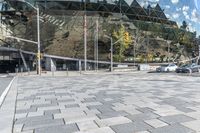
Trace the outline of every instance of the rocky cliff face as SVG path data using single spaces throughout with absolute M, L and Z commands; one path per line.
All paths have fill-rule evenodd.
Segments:
M 190 56 L 184 48 L 182 49 L 179 45 L 178 47 L 172 39 L 168 45 L 166 40 L 161 40 L 157 39 L 157 35 L 150 31 L 147 32 L 143 30 L 136 26 L 133 22 L 127 21 L 127 18 L 122 18 L 123 16 L 116 14 L 107 17 L 103 17 L 98 14 L 89 14 L 87 17 L 87 51 L 89 59 L 94 59 L 94 48 L 95 40 L 97 25 L 98 20 L 98 34 L 99 52 L 99 56 L 100 60 L 109 60 L 110 46 L 110 40 L 103 35 L 111 35 L 114 29 L 118 25 L 123 24 L 134 40 L 131 47 L 125 51 L 126 58 L 132 58 L 134 54 L 138 62 L 143 62 L 147 59 L 149 62 L 160 61 L 167 61 L 169 57 L 172 62 L 175 59 L 185 59 Z M 48 54 L 70 57 L 79 58 L 83 58 L 84 48 L 84 16 L 83 12 L 71 12 L 66 15 L 50 15 L 45 13 L 41 13 L 40 21 L 41 43 L 42 51 Z M 12 31 L 13 35 L 31 40 L 37 40 L 37 30 L 36 19 L 35 14 L 27 13 L 28 19 L 29 20 L 25 23 L 15 19 L 13 26 L 8 26 L 11 31 Z M 9 40 L 13 47 L 21 48 L 25 50 L 33 51 L 37 51 L 37 47 L 36 45 L 24 42 L 19 42 L 9 39 Z

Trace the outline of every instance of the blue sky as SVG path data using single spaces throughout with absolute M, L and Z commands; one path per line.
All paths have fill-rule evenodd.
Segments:
M 164 9 L 164 11 L 167 17 L 171 20 L 173 20 L 177 22 L 179 26 L 181 25 L 184 20 L 188 23 L 188 30 L 193 31 L 197 31 L 197 34 L 200 35 L 200 0 L 148 0 L 152 2 L 147 2 L 144 0 L 138 0 L 138 1 L 141 5 L 145 6 L 149 3 L 152 5 L 156 5 L 154 4 L 159 3 L 162 9 Z M 133 0 L 127 0 L 128 3 Z

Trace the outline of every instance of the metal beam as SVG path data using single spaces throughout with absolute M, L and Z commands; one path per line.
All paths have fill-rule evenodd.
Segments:
M 24 66 L 27 72 L 28 69 L 26 61 L 23 54 L 21 50 L 19 52 L 23 62 Z

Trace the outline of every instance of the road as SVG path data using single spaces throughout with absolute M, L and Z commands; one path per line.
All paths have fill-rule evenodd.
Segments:
M 0 75 L 0 97 L 3 92 L 7 87 L 11 81 L 13 77 L 7 77 L 3 75 Z
M 16 95 L 10 97 L 17 97 L 15 109 L 14 127 L 13 132 L 16 133 L 22 133 L 26 132 L 31 133 L 140 133 L 194 133 L 200 131 L 200 80 L 198 77 L 182 76 L 171 73 L 145 73 L 135 72 L 137 73 L 93 75 L 86 75 L 71 77 L 19 77 L 17 82 L 18 86 Z

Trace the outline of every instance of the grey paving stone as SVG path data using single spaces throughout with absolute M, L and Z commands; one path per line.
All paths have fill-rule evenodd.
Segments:
M 29 112 L 36 112 L 37 110 L 37 108 L 36 107 L 32 107 L 29 109 L 18 109 L 16 110 L 16 114 L 28 113 Z
M 57 98 L 45 98 L 45 101 L 57 101 Z
M 73 99 L 64 99 L 62 100 L 58 100 L 56 101 L 60 103 L 65 102 L 72 102 L 76 100 Z
M 55 109 L 57 110 L 50 110 L 44 111 L 44 115 L 48 115 L 46 116 L 50 115 L 51 117 L 51 115 L 61 113 L 59 109 Z
M 64 106 L 66 107 L 64 108 L 75 108 L 80 107 L 79 104 L 69 104 Z
M 111 126 L 112 129 L 117 133 L 133 133 L 135 132 L 144 131 L 152 129 L 152 127 L 147 124 L 143 122 L 132 122 L 134 123 L 130 123 L 118 125 Z
M 86 107 L 91 110 L 92 109 L 96 109 L 107 108 L 111 108 L 111 106 L 109 105 L 90 105 Z
M 35 129 L 35 132 L 33 133 L 73 133 L 79 130 L 78 129 L 78 128 L 76 124 L 71 124 L 67 125 L 64 125 L 54 126 L 42 128 Z
M 43 92 L 41 93 L 37 93 L 37 96 L 42 96 L 51 95 L 55 95 L 55 92 Z
M 145 108 L 136 108 L 136 110 L 137 110 L 144 113 L 149 113 L 150 111 L 150 113 L 154 111 L 156 111 L 152 109 L 147 107 L 143 107 Z
M 143 113 L 134 115 L 130 115 L 126 116 L 128 118 L 134 121 L 141 121 L 153 119 L 161 117 L 159 115 L 149 112 L 147 113 Z
M 38 104 L 32 105 L 30 106 L 34 108 L 35 106 L 35 108 L 44 107 L 48 107 L 58 105 L 56 103 L 52 104 L 53 103 L 48 104 Z
M 94 98 L 84 98 L 84 101 L 82 101 L 83 103 L 92 102 L 96 102 L 98 101 Z
M 106 112 L 101 114 L 97 114 L 97 115 L 100 119 L 104 119 L 108 118 L 121 116 L 125 116 L 130 115 L 126 112 L 124 111 L 113 111 L 111 112 Z
M 102 114 L 105 113 L 111 112 L 115 112 L 111 107 L 107 106 L 104 106 L 103 104 L 102 108 L 98 108 L 98 109 Z
M 23 130 L 27 130 L 39 128 L 44 127 L 48 127 L 58 125 L 64 125 L 64 120 L 62 119 L 54 119 L 56 120 L 51 119 L 47 120 L 49 119 L 43 120 L 45 119 L 40 119 L 42 120 L 33 120 L 29 121 L 24 124 Z
M 55 96 L 70 96 L 70 94 L 68 93 L 55 93 Z
M 175 97 L 170 98 L 164 99 L 163 100 L 164 102 L 170 105 L 178 106 L 185 105 L 189 102 L 187 102 L 182 100 Z
M 171 125 L 159 128 L 158 128 L 151 130 L 150 129 L 151 133 L 195 133 L 195 131 L 192 131 L 194 130 L 188 128 L 184 126 L 179 124 L 174 124 L 176 125 Z
M 191 121 L 196 120 L 192 118 L 191 117 L 180 114 L 181 115 L 175 115 L 160 117 L 159 119 L 169 124 L 179 123 Z
M 51 120 L 54 118 L 51 116 L 35 116 L 33 117 L 27 117 L 18 119 L 13 123 L 17 124 L 21 124 L 30 123 L 31 121 L 35 121 L 46 120 Z
M 195 112 L 195 111 L 189 108 L 181 107 L 176 107 L 177 110 L 184 112 L 184 113 Z

